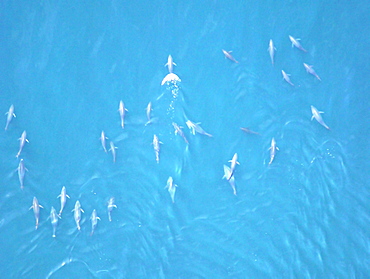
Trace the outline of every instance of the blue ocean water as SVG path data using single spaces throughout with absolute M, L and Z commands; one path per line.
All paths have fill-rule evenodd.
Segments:
M 132 1 L 4 1 L 0 3 L 1 54 L 0 79 L 1 92 L 0 111 L 6 112 L 14 105 L 16 115 L 1 136 L 0 203 L 1 278 L 368 278 L 370 273 L 369 184 L 369 80 L 369 37 L 363 32 L 370 23 L 368 1 L 345 2 L 331 1 L 203 1 Z M 51 206 L 60 210 L 59 194 L 64 185 L 69 196 L 54 238 L 50 215 Z M 236 152 L 239 162 L 234 173 L 237 196 L 223 176 L 223 168 Z M 173 71 L 182 80 L 178 83 L 160 84 L 169 71 L 164 66 L 170 53 L 176 64 Z M 102 129 L 116 147 L 117 159 L 113 164 L 112 153 L 104 153 L 99 139 Z M 78 199 L 83 207 L 81 230 L 77 230 L 72 211 Z M 330 131 L 311 119 L 311 105 L 325 112 L 322 116 Z M 197 123 L 213 137 L 198 134 L 192 135 L 186 124 L 187 119 Z M 37 231 L 31 205 L 34 196 L 40 202 L 40 223 Z M 174 204 L 165 186 L 170 175 L 177 185 Z M 156 163 L 152 142 L 154 134 L 160 139 L 160 162 Z M 17 170 L 21 158 L 27 169 L 21 191 Z M 125 129 L 121 128 L 118 106 L 121 99 L 126 106 Z M 29 140 L 18 159 L 19 137 L 25 129 Z M 100 219 L 92 237 L 90 217 L 95 208 Z M 277 48 L 273 66 L 267 51 L 270 38 Z M 173 130 L 172 121 L 182 126 L 189 145 Z M 271 165 L 269 147 L 273 137 L 279 149 Z M 291 46 L 289 35 L 299 39 L 307 53 Z M 303 63 L 313 65 L 322 82 L 306 72 Z M 115 197 L 112 221 L 108 220 L 107 201 Z M 152 101 L 152 123 L 148 125 L 145 107 Z M 224 58 L 222 49 L 230 51 L 239 64 Z M 281 70 L 291 75 L 292 86 L 282 79 Z M 258 134 L 244 133 L 239 127 L 247 127 Z

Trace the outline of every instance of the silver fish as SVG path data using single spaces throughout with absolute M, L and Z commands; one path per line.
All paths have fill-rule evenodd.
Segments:
M 116 148 L 114 144 L 111 140 L 110 142 L 110 147 L 109 151 L 113 152 L 112 153 L 113 161 L 115 164 L 116 160 L 116 149 L 118 149 L 117 146 Z
M 232 61 L 236 63 L 240 63 L 231 55 L 232 51 L 227 51 L 222 49 L 223 54 L 224 52 L 225 58 L 227 58 Z
M 232 158 L 232 159 L 228 161 L 231 163 L 230 170 L 230 174 L 228 178 L 226 179 L 229 180 L 230 180 L 233 175 L 235 170 L 236 164 L 240 165 L 240 164 L 237 160 L 238 155 L 236 154 L 238 153 L 235 153 Z
M 18 175 L 20 183 L 20 187 L 23 191 L 24 185 L 24 179 L 25 173 L 27 169 L 28 168 L 25 168 L 24 162 L 22 158 L 19 163 L 18 170 Z
M 302 46 L 299 41 L 301 39 L 296 39 L 293 37 L 289 35 L 289 38 L 292 43 L 292 47 L 294 47 L 294 46 L 299 49 L 305 52 L 307 52 L 307 50 L 305 50 Z
M 53 233 L 52 237 L 56 237 L 56 230 L 58 223 L 58 218 L 60 218 L 60 217 L 56 212 L 56 211 L 53 206 L 51 209 L 50 217 L 52 226 L 53 226 Z
M 188 127 L 191 131 L 191 132 L 194 136 L 196 132 L 200 134 L 205 135 L 210 137 L 214 137 L 212 135 L 204 131 L 204 130 L 198 125 L 202 123 L 194 123 L 189 120 L 187 120 L 186 123 Z
M 65 186 L 63 186 L 60 194 L 57 198 L 60 198 L 61 207 L 60 209 L 59 216 L 61 216 L 63 210 L 67 200 L 67 198 L 71 198 L 66 194 L 66 190 Z
M 113 209 L 113 208 L 117 208 L 118 207 L 114 204 L 115 200 L 114 197 L 111 197 L 108 202 L 108 207 L 107 205 L 108 213 L 108 218 L 110 222 L 112 221 L 111 217 L 111 213 Z
M 276 154 L 276 150 L 280 150 L 279 149 L 276 145 L 275 139 L 273 138 L 272 137 L 271 145 L 269 149 L 270 151 L 270 157 L 269 166 L 272 163 Z
M 175 135 L 177 135 L 177 134 L 181 136 L 183 138 L 186 143 L 186 144 L 190 144 L 189 143 L 185 135 L 182 130 L 182 127 L 177 125 L 175 122 L 172 122 L 172 124 L 175 130 Z
M 307 72 L 308 73 L 314 76 L 320 81 L 321 81 L 321 79 L 317 74 L 313 68 L 313 66 L 311 65 L 309 65 L 305 63 L 303 63 L 304 66 Z
M 22 151 L 24 146 L 27 141 L 28 144 L 29 140 L 26 137 L 26 131 L 23 131 L 23 132 L 20 138 L 19 139 L 20 143 L 20 147 L 18 152 L 16 156 L 18 158 L 20 156 L 21 152 Z
M 283 79 L 288 83 L 293 86 L 295 85 L 290 81 L 290 76 L 289 78 L 290 74 L 286 74 L 285 71 L 282 70 Z
M 14 105 L 12 104 L 9 109 L 9 111 L 5 114 L 7 115 L 7 119 L 6 123 L 5 130 L 7 130 L 10 123 L 13 117 L 17 117 L 16 116 L 14 112 Z
M 272 64 L 274 65 L 274 57 L 276 49 L 274 46 L 273 42 L 270 38 L 269 46 L 267 50 L 268 50 Z
M 167 181 L 166 187 L 164 188 L 167 188 L 171 198 L 173 204 L 176 201 L 174 201 L 176 189 L 177 185 L 173 183 L 173 178 L 170 176 Z
M 80 230 L 81 213 L 81 212 L 84 213 L 83 209 L 82 209 L 79 201 L 77 200 L 75 204 L 75 206 L 73 210 L 71 211 L 74 212 L 74 217 L 76 224 L 78 230 Z
M 97 213 L 95 209 L 93 211 L 90 220 L 91 218 L 92 229 L 90 235 L 91 236 L 93 235 L 98 222 L 99 219 L 100 221 L 100 219 L 97 215 Z
M 160 144 L 164 144 L 158 139 L 157 135 L 154 135 L 152 145 L 153 143 L 153 147 L 155 152 L 156 160 L 156 162 L 159 163 L 159 158 L 160 148 Z
M 250 134 L 261 135 L 257 132 L 253 131 L 246 127 L 241 127 L 240 129 L 246 133 Z
M 36 197 L 34 197 L 33 200 L 32 207 L 31 205 L 30 209 L 33 209 L 34 214 L 36 222 L 35 229 L 37 229 L 39 224 L 39 218 L 40 212 L 40 208 L 43 208 L 39 203 Z
M 120 115 L 121 125 L 122 129 L 124 129 L 124 125 L 125 111 L 129 111 L 125 108 L 123 101 L 121 100 L 119 104 L 119 108 L 118 110 Z
M 176 63 L 174 63 L 171 55 L 169 55 L 168 58 L 168 60 L 166 64 L 164 65 L 168 67 L 168 69 L 169 73 L 173 73 L 173 65 L 177 66 Z
M 224 176 L 221 178 L 225 179 L 224 178 L 228 180 L 229 183 L 233 190 L 233 194 L 236 195 L 237 195 L 235 183 L 235 179 L 233 175 L 232 174 L 231 170 L 228 166 L 224 165 L 223 168 L 224 166 Z M 230 176 L 230 180 L 229 178 Z
M 324 127 L 329 130 L 331 129 L 325 124 L 325 123 L 322 118 L 321 113 L 325 113 L 324 112 L 318 111 L 315 107 L 311 105 L 311 110 L 312 114 L 311 121 L 315 118 L 317 121 L 319 123 Z
M 108 139 L 105 135 L 104 131 L 102 131 L 101 134 L 100 139 L 104 152 L 107 153 L 106 144 L 106 139 Z
M 149 102 L 146 108 L 146 115 L 148 120 L 147 124 L 149 122 L 151 122 L 151 118 L 152 104 L 153 103 Z

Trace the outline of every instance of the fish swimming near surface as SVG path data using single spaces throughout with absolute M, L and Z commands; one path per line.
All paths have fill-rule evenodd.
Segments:
M 189 120 L 187 120 L 186 123 L 192 134 L 195 135 L 196 132 L 200 134 L 205 135 L 209 137 L 213 137 L 212 135 L 204 131 L 204 130 L 198 125 L 202 123 L 194 123 Z
M 30 209 L 33 209 L 34 214 L 36 222 L 35 227 L 36 231 L 38 229 L 39 221 L 40 212 L 40 208 L 43 208 L 39 203 L 36 197 L 34 197 L 33 200 L 32 207 L 31 205 Z
M 273 66 L 274 64 L 274 59 L 276 48 L 275 48 L 272 40 L 270 38 L 269 46 L 267 50 L 268 50 L 272 64 Z
M 100 221 L 100 219 L 97 215 L 97 213 L 95 209 L 94 209 L 90 218 L 91 220 L 92 229 L 90 235 L 91 236 L 93 235 L 98 222 L 99 219 Z
M 182 127 L 177 125 L 175 122 L 172 122 L 172 124 L 175 130 L 175 135 L 179 135 L 183 138 L 186 143 L 186 144 L 190 144 L 189 143 L 185 135 L 182 130 Z
M 241 127 L 240 129 L 246 133 L 249 134 L 261 135 L 257 132 L 253 131 L 248 128 Z
M 148 120 L 147 124 L 149 122 L 151 122 L 151 118 L 152 104 L 153 103 L 149 102 L 146 108 L 146 115 Z
M 271 165 L 271 163 L 272 163 L 274 159 L 276 154 L 276 150 L 280 150 L 279 149 L 276 145 L 276 142 L 274 138 L 272 138 L 271 145 L 269 149 L 270 151 L 270 158 L 269 165 Z
M 111 214 L 112 210 L 114 209 L 112 208 L 117 208 L 116 204 L 115 206 L 115 201 L 114 197 L 111 197 L 108 202 L 108 207 L 107 205 L 108 213 L 108 218 L 110 222 L 112 221 Z
M 325 123 L 322 118 L 321 114 L 325 112 L 319 111 L 318 111 L 315 107 L 311 105 L 311 110 L 312 114 L 311 121 L 314 119 L 316 119 L 319 124 L 320 124 L 327 129 L 330 130 L 330 129 Z
M 175 204 L 175 194 L 177 185 L 173 183 L 173 178 L 170 176 L 167 181 L 166 187 L 164 188 L 167 188 L 171 198 L 173 204 L 174 202 Z
M 116 148 L 114 144 L 111 140 L 110 142 L 110 147 L 109 151 L 113 152 L 112 153 L 113 163 L 117 162 L 116 161 L 116 149 L 118 149 L 117 146 Z
M 286 82 L 293 86 L 295 85 L 291 82 L 290 78 L 290 74 L 285 73 L 285 72 L 284 70 L 280 71 L 282 72 L 283 78 Z
M 9 109 L 9 111 L 5 114 L 7 115 L 7 119 L 6 123 L 5 130 L 7 130 L 10 123 L 13 117 L 17 117 L 16 116 L 14 112 L 14 105 L 12 104 Z
M 123 101 L 121 100 L 119 104 L 119 108 L 118 110 L 120 115 L 121 125 L 121 126 L 123 130 L 125 125 L 124 121 L 125 117 L 125 112 L 128 111 L 125 107 Z
M 232 54 L 232 51 L 227 51 L 222 49 L 223 54 L 224 52 L 225 58 L 227 58 L 232 61 L 236 63 L 240 63 L 232 56 L 231 52 Z
M 25 173 L 27 169 L 24 164 L 24 163 L 23 159 L 21 159 L 18 166 L 18 174 L 20 185 L 20 187 L 23 191 L 24 185 L 24 179 Z
M 225 179 L 224 178 L 228 180 L 229 183 L 233 190 L 233 194 L 236 195 L 237 195 L 237 193 L 235 183 L 235 179 L 232 173 L 230 168 L 228 166 L 224 165 L 224 176 L 221 178 Z M 230 176 L 230 180 L 229 178 Z
M 176 63 L 173 62 L 173 59 L 171 55 L 169 55 L 168 58 L 167 63 L 164 65 L 168 67 L 168 69 L 169 73 L 173 73 L 173 67 L 174 65 L 177 66 Z
M 321 81 L 321 79 L 317 74 L 313 68 L 313 66 L 311 65 L 309 65 L 305 63 L 303 63 L 304 66 L 307 72 L 308 73 L 314 76 L 320 81 Z
M 231 163 L 230 169 L 230 173 L 228 178 L 226 179 L 229 180 L 230 180 L 233 175 L 237 164 L 240 165 L 240 164 L 237 160 L 238 156 L 237 153 L 235 153 L 230 161 L 229 159 L 230 164 Z
M 51 221 L 51 222 L 53 229 L 53 233 L 52 237 L 56 238 L 56 230 L 58 223 L 58 218 L 62 218 L 56 213 L 56 211 L 53 206 L 51 209 L 50 217 Z
M 81 207 L 79 200 L 77 200 L 75 204 L 75 206 L 73 210 L 71 211 L 74 212 L 74 219 L 76 223 L 77 229 L 80 230 L 81 212 L 84 213 L 84 211 Z
M 107 153 L 106 144 L 106 139 L 108 139 L 108 136 L 107 138 L 104 131 L 102 131 L 101 134 L 100 138 L 101 144 L 105 153 Z
M 16 156 L 18 158 L 20 155 L 26 142 L 28 143 L 29 141 L 26 137 L 26 131 L 23 131 L 23 132 L 20 138 L 19 137 L 20 145 L 19 150 Z
M 154 135 L 153 138 L 153 142 L 152 142 L 155 153 L 156 158 L 156 162 L 159 163 L 160 146 L 160 144 L 164 144 L 158 139 L 157 135 Z
M 304 52 L 306 52 L 308 51 L 304 49 L 300 43 L 298 38 L 296 39 L 293 37 L 289 35 L 289 38 L 292 43 L 292 47 L 295 47 Z
M 59 194 L 57 198 L 60 198 L 61 207 L 60 210 L 59 215 L 60 217 L 65 206 L 67 199 L 67 198 L 71 198 L 67 195 L 66 191 L 66 187 L 64 186 L 63 185 L 60 195 Z

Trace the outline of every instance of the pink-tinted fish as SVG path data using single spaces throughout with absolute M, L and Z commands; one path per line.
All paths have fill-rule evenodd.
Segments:
M 227 58 L 232 61 L 236 63 L 240 63 L 231 55 L 232 51 L 227 51 L 222 49 L 223 54 L 224 52 L 225 58 Z
M 321 81 L 321 78 L 316 74 L 315 70 L 314 70 L 312 65 L 309 65 L 305 63 L 303 63 L 304 66 L 307 72 L 308 73 L 314 76 L 320 81 Z
M 293 37 L 289 35 L 289 38 L 292 43 L 292 47 L 295 47 L 305 52 L 307 52 L 307 50 L 305 50 L 302 46 L 299 41 L 301 39 L 296 39 Z

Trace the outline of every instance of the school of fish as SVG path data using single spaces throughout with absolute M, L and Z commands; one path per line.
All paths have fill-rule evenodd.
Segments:
M 25 129 L 19 139 L 19 149 L 15 156 L 20 160 L 17 168 L 20 188 L 24 190 L 27 167 L 26 169 L 24 158 L 19 158 L 27 151 L 23 151 L 28 141 Z M 52 237 L 56 237 L 58 222 L 62 218 L 62 214 L 67 202 L 70 197 L 67 193 L 66 187 L 63 186 L 59 195 L 60 201 L 60 207 L 59 214 L 52 205 L 49 218 L 52 226 Z M 238 175 L 238 154 L 236 152 L 229 161 L 230 167 L 223 165 L 224 170 L 224 174 L 223 178 L 227 180 L 231 187 L 234 195 L 238 195 L 235 182 L 235 175 Z M 175 62 L 170 54 L 165 65 L 169 73 L 162 80 L 161 85 L 179 84 L 181 80 L 174 72 Z M 109 150 L 105 141 L 109 139 L 103 129 L 100 136 L 101 147 L 105 153 L 111 152 L 113 164 L 117 162 L 117 148 L 112 140 L 109 141 Z M 201 122 L 193 122 L 187 118 L 184 124 L 188 127 L 189 133 L 194 136 L 198 134 L 213 138 L 213 135 L 207 132 L 200 126 Z M 74 207 L 72 211 L 77 230 L 80 231 L 83 220 L 83 215 L 84 211 L 79 200 L 76 200 Z M 35 229 L 38 229 L 40 222 L 40 209 L 44 208 L 34 196 L 30 209 L 33 209 L 35 221 Z M 153 134 L 152 144 L 154 151 L 156 164 L 160 163 L 161 142 L 157 134 Z M 165 187 L 169 193 L 171 202 L 175 204 L 175 195 L 177 186 L 174 182 L 173 176 L 169 176 Z M 312 115 L 311 120 L 315 119 L 318 123 L 328 130 L 330 130 L 329 126 L 325 123 L 321 115 L 323 112 L 318 110 L 315 106 L 311 105 L 311 111 Z M 174 135 L 179 135 L 183 140 L 187 147 L 191 143 L 179 123 L 171 122 L 174 129 Z M 120 128 L 125 129 L 125 117 L 128 110 L 125 106 L 124 102 L 120 100 L 118 106 Z M 270 166 L 274 161 L 279 149 L 273 136 L 269 147 L 270 157 L 267 165 Z M 11 129 L 13 118 L 16 117 L 13 103 L 6 114 L 5 132 Z M 98 216 L 98 212 L 94 209 L 91 214 L 91 228 L 90 235 L 93 236 L 97 228 L 98 221 L 102 219 Z M 112 222 L 112 211 L 117 207 L 114 197 L 110 197 L 106 204 L 108 220 Z M 277 50 L 272 39 L 268 43 L 268 52 L 272 66 L 276 66 L 275 59 L 275 53 Z M 151 101 L 145 109 L 147 122 L 146 121 L 145 126 L 156 122 L 156 118 L 153 118 L 151 114 L 154 109 Z M 299 39 L 289 35 L 292 46 L 304 53 L 308 52 L 301 44 Z M 302 63 L 308 74 L 320 81 L 322 80 L 310 64 Z M 227 59 L 236 64 L 241 63 L 233 57 L 232 51 L 221 50 Z M 281 70 L 283 80 L 293 87 L 295 87 L 288 74 L 283 70 Z M 252 135 L 261 135 L 258 133 L 242 126 L 240 129 L 246 133 Z

